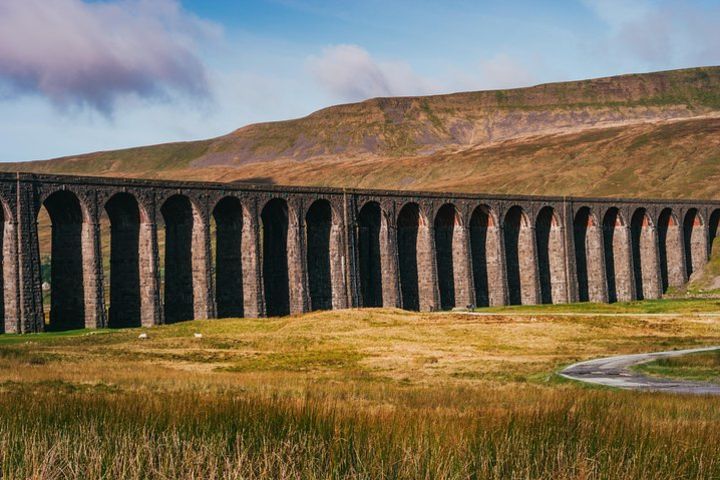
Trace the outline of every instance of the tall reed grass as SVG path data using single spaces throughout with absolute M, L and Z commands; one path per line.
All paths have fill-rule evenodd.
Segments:
M 309 396 L 303 399 L 210 393 L 117 393 L 101 391 L 63 392 L 51 389 L 29 391 L 23 388 L 0 394 L 0 464 L 3 478 L 82 479 L 212 479 L 221 478 L 244 479 L 335 478 L 368 479 L 580 479 L 588 478 L 633 479 L 720 478 L 720 403 L 716 399 L 601 391 L 571 388 L 549 389 L 512 389 L 504 394 L 476 392 L 468 408 L 397 405 L 366 406 L 322 396 Z M 462 405 L 462 392 L 448 392 L 448 405 Z

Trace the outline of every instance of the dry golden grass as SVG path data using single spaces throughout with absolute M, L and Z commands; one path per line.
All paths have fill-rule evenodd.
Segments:
M 0 336 L 0 466 L 4 478 L 498 478 L 711 478 L 720 474 L 720 405 L 717 398 L 645 394 L 588 388 L 553 375 L 563 364 L 596 356 L 720 343 L 720 322 L 713 318 L 685 315 L 596 316 L 590 313 L 571 316 L 543 313 L 541 307 L 536 314 L 496 316 L 440 313 L 426 314 L 389 310 L 347 310 L 271 319 L 204 320 L 144 329 Z M 137 338 L 142 330 L 150 338 Z

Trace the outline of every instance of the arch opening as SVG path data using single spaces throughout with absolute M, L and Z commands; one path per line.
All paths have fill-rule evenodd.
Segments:
M 589 207 L 582 207 L 577 212 L 573 221 L 576 268 L 578 287 L 578 298 L 580 302 L 604 300 L 604 284 L 605 278 L 602 269 L 602 259 L 601 254 L 602 250 L 601 237 L 598 224 L 596 218 L 592 213 Z
M 720 226 L 720 209 L 719 209 L 712 212 L 709 218 L 708 227 L 709 227 L 708 234 L 708 257 L 714 253 L 716 253 L 713 248 L 715 241 L 718 236 L 718 229 Z
M 382 307 L 382 276 L 381 263 L 380 234 L 382 218 L 381 206 L 376 202 L 368 202 L 361 209 L 358 215 L 358 247 L 361 305 L 365 307 Z
M 70 191 L 64 190 L 51 194 L 43 203 L 51 224 L 51 244 L 49 272 L 50 302 L 49 322 L 46 326 L 47 330 L 55 331 L 85 328 L 85 309 L 82 240 L 83 215 L 78 197 Z
M 242 248 L 243 212 L 239 199 L 235 197 L 225 197 L 218 202 L 213 210 L 213 217 L 215 224 L 215 294 L 218 318 L 239 317 L 244 317 L 243 290 Z
M 633 273 L 635 284 L 636 299 L 640 300 L 657 297 L 654 293 L 654 289 L 656 281 L 655 246 L 653 236 L 651 220 L 644 208 L 638 208 L 634 213 L 631 219 L 631 244 L 633 268 Z
M 110 223 L 110 287 L 108 324 L 111 328 L 140 326 L 141 322 L 139 255 L 140 211 L 135 197 L 128 193 L 122 192 L 114 195 L 106 202 L 105 207 Z
M 546 206 L 539 211 L 536 221 L 536 241 L 540 294 L 541 303 L 548 304 L 564 302 L 566 296 L 564 279 L 565 273 L 563 257 L 564 257 L 562 233 L 557 215 L 552 207 Z
M 686 213 L 683 223 L 684 253 L 685 267 L 688 280 L 692 274 L 700 269 L 706 261 L 706 247 L 704 243 L 703 232 L 703 224 L 702 219 L 697 209 L 693 208 Z
M 506 274 L 508 289 L 508 300 L 510 305 L 517 305 L 525 303 L 532 303 L 535 278 L 535 264 L 533 256 L 533 239 L 526 214 L 520 206 L 511 207 L 505 216 L 503 224 L 505 253 L 506 257 Z
M 407 310 L 419 310 L 420 305 L 419 300 L 418 255 L 418 236 L 421 219 L 419 205 L 410 202 L 402 208 L 398 216 L 397 227 L 397 241 L 400 275 L 400 280 L 402 303 L 403 308 Z
M 497 278 L 492 270 L 497 269 L 497 242 L 494 233 L 495 227 L 494 220 L 487 206 L 478 206 L 473 212 L 470 219 L 470 239 L 471 257 L 476 304 L 480 306 L 490 306 L 491 278 Z
M 287 250 L 288 226 L 288 205 L 283 199 L 272 199 L 264 207 L 261 214 L 262 228 L 262 254 L 263 286 L 267 316 L 281 316 L 290 314 L 288 259 Z
M 317 200 L 309 208 L 306 215 L 306 235 L 308 282 L 311 310 L 332 310 L 332 297 L 331 250 L 332 208 L 328 200 Z
M 658 253 L 660 273 L 661 288 L 662 292 L 666 292 L 670 286 L 681 286 L 684 282 L 684 275 L 680 232 L 680 228 L 676 217 L 670 208 L 665 208 L 661 212 L 658 218 L 658 224 L 657 228 L 658 238 Z
M 609 208 L 603 218 L 603 249 L 605 260 L 605 277 L 607 282 L 608 300 L 611 303 L 619 301 L 626 301 L 631 299 L 630 290 L 631 273 L 629 267 L 628 233 L 620 211 L 616 207 Z
M 161 208 L 161 212 L 165 225 L 164 293 L 164 302 L 165 322 L 169 323 L 190 320 L 194 317 L 194 301 L 192 263 L 192 234 L 194 218 L 192 205 L 188 197 L 179 194 L 172 196 L 165 201 Z
M 456 306 L 455 278 L 454 252 L 456 228 L 460 223 L 459 215 L 454 205 L 450 204 L 445 204 L 438 211 L 435 218 L 434 225 L 435 249 L 441 309 L 446 310 L 451 309 Z

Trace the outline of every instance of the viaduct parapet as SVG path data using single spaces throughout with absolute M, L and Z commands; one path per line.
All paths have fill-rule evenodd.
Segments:
M 279 316 L 316 310 L 382 306 L 427 311 L 478 305 L 560 303 L 580 301 L 605 302 L 658 298 L 669 288 L 679 286 L 707 262 L 720 219 L 720 201 L 546 197 L 297 187 L 124 179 L 30 174 L 0 174 L 0 201 L 2 205 L 2 266 L 3 300 L 0 311 L 5 332 L 32 332 L 78 328 L 146 326 L 199 318 Z M 44 295 L 37 217 L 43 207 L 53 223 L 50 243 L 51 273 L 49 295 Z

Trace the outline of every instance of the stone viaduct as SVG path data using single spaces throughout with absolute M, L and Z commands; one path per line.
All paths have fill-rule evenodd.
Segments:
M 681 285 L 707 261 L 720 219 L 720 202 L 711 201 L 548 197 L 291 187 L 27 174 L 0 174 L 0 184 L 3 300 L 0 308 L 5 332 L 31 332 L 79 328 L 146 326 L 197 318 L 278 316 L 315 310 L 381 306 L 426 311 L 478 305 L 557 303 L 581 301 L 608 302 L 660 297 L 669 287 Z M 51 220 L 51 275 L 48 316 L 43 307 L 38 214 L 44 207 Z M 109 262 L 103 262 L 103 241 L 109 241 Z M 103 221 L 109 222 L 109 235 L 101 235 Z M 106 289 L 105 275 L 109 275 L 109 293 Z

